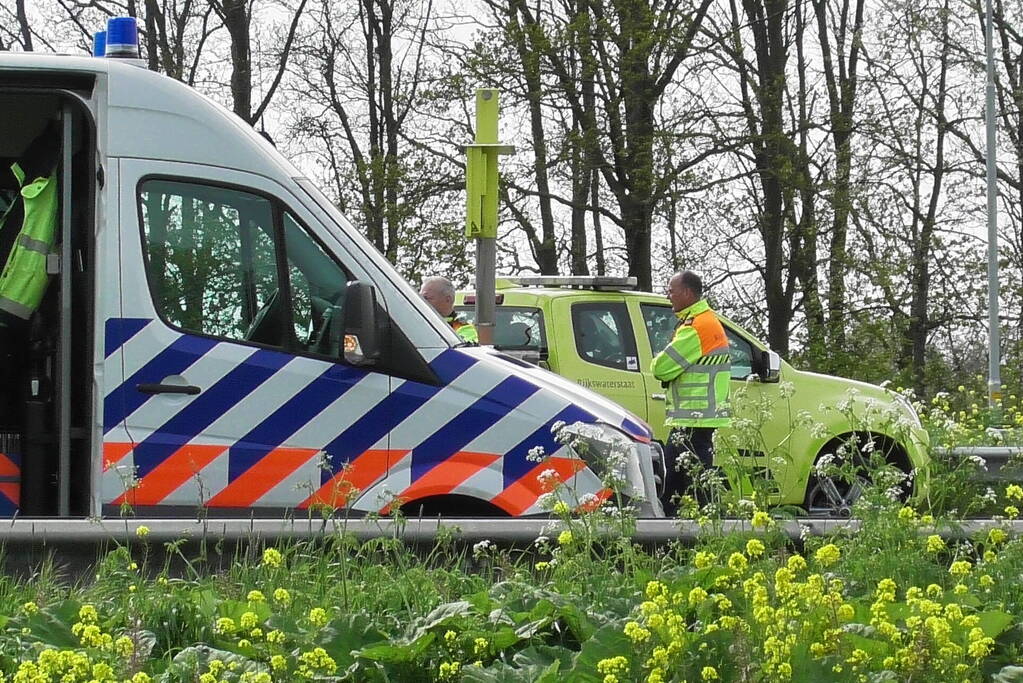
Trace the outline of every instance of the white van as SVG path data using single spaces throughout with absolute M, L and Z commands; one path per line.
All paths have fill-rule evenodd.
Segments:
M 179 82 L 117 59 L 0 52 L 0 211 L 20 200 L 10 169 L 42 140 L 56 143 L 52 175 L 59 188 L 58 239 L 49 260 L 50 282 L 43 302 L 25 324 L 0 327 L 0 392 L 0 500 L 23 515 L 110 515 L 129 504 L 141 516 L 193 514 L 199 505 L 222 515 L 287 514 L 320 504 L 361 513 L 388 511 L 397 500 L 412 512 L 525 515 L 541 513 L 539 473 L 553 468 L 577 496 L 605 497 L 596 462 L 612 451 L 626 453 L 627 492 L 647 515 L 658 515 L 649 427 L 618 406 L 563 379 L 487 348 L 467 347 L 329 201 L 263 138 L 225 109 Z M 583 458 L 553 440 L 552 427 L 560 421 L 589 445 Z M 529 456 L 538 446 L 551 458 L 542 463 Z M 17 234 L 18 227 L 7 224 L 0 234 Z

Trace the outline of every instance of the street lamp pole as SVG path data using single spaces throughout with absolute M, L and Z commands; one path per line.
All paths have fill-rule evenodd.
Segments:
M 993 41 L 993 16 L 992 0 L 986 0 L 985 42 L 986 58 L 986 150 L 988 261 L 989 347 L 988 400 L 994 426 L 1001 423 L 1000 339 L 999 316 L 998 243 L 997 221 L 998 201 L 997 174 L 995 72 Z

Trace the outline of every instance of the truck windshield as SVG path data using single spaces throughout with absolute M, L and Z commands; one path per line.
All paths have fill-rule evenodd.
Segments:
M 546 351 L 547 345 L 542 312 L 539 308 L 525 307 L 497 306 L 494 334 L 494 346 L 502 350 L 511 351 Z M 458 316 L 470 323 L 475 323 L 476 312 L 474 307 L 457 306 Z

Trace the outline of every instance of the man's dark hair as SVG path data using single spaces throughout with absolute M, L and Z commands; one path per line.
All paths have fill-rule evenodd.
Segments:
M 693 271 L 687 270 L 680 273 L 681 284 L 691 291 L 697 298 L 702 298 L 703 294 L 703 287 L 701 277 Z

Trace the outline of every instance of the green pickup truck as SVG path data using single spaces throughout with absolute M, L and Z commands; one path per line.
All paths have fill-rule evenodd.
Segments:
M 724 471 L 731 487 L 742 491 L 758 482 L 773 504 L 801 505 L 810 515 L 845 516 L 863 489 L 861 480 L 829 473 L 835 468 L 825 466 L 845 443 L 858 442 L 860 452 L 875 450 L 904 472 L 914 474 L 918 493 L 925 482 L 929 440 L 917 414 L 906 398 L 879 386 L 795 369 L 735 322 L 721 316 L 731 349 L 733 426 L 718 432 L 715 464 Z M 666 439 L 664 390 L 650 372 L 651 360 L 671 339 L 677 320 L 666 297 L 633 290 L 634 278 L 536 276 L 497 278 L 494 346 L 505 353 L 546 368 L 610 398 L 648 422 L 661 442 Z M 458 292 L 455 305 L 462 317 L 474 320 L 475 292 Z

